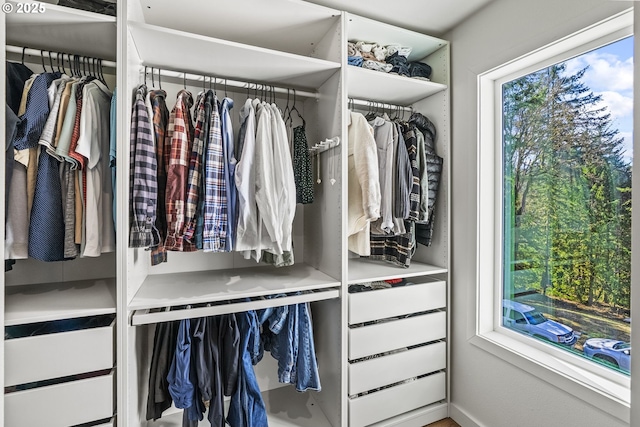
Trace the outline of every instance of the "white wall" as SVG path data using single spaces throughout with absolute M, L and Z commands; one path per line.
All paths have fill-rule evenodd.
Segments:
M 487 427 L 620 427 L 629 425 L 579 399 L 468 343 L 475 331 L 476 231 L 477 112 L 477 75 L 630 7 L 634 2 L 602 0 L 497 0 L 457 27 L 444 38 L 451 40 L 452 54 L 452 223 L 452 348 L 451 385 L 452 417 L 464 427 L 478 426 Z

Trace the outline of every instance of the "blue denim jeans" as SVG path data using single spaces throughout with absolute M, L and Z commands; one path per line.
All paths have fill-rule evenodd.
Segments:
M 254 311 L 235 314 L 241 338 L 241 362 L 239 368 L 238 385 L 231 399 L 227 421 L 231 427 L 268 427 L 267 417 L 265 405 L 261 395 L 253 367 L 252 361 L 258 357 L 260 335 L 258 319 Z
M 314 344 L 312 322 L 309 303 L 300 304 L 271 308 L 261 311 L 260 316 L 261 323 L 268 322 L 268 328 L 264 328 L 263 337 L 264 346 L 278 362 L 278 377 L 280 382 L 294 384 L 299 392 L 309 389 L 320 390 L 321 388 Z

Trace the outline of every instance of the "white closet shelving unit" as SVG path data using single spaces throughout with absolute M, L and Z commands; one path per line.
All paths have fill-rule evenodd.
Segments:
M 120 356 L 119 386 L 129 392 L 118 401 L 119 413 L 125 413 L 128 426 L 180 426 L 183 415 L 172 408 L 157 422 L 146 422 L 147 383 L 155 322 L 199 316 L 261 308 L 268 303 L 258 297 L 303 291 L 309 292 L 278 300 L 277 305 L 307 301 L 312 302 L 317 358 L 321 367 L 322 392 L 297 393 L 294 388 L 277 383 L 277 368 L 269 354 L 256 367 L 271 426 L 336 426 L 341 424 L 342 350 L 342 308 L 341 289 L 343 268 L 341 212 L 341 182 L 316 186 L 314 204 L 298 205 L 294 223 L 294 266 L 277 268 L 245 259 L 238 253 L 168 253 L 168 263 L 151 267 L 147 250 L 126 248 L 126 238 L 119 243 L 120 260 L 124 266 L 120 320 L 128 325 L 121 332 L 118 351 Z M 119 101 L 121 139 L 128 140 L 132 90 L 144 81 L 144 66 L 216 78 L 218 96 L 222 97 L 224 79 L 271 85 L 314 93 L 316 97 L 295 99 L 306 121 L 306 134 L 310 143 L 342 134 L 341 12 L 299 1 L 277 0 L 267 3 L 257 0 L 242 0 L 223 6 L 215 2 L 134 0 L 128 2 L 126 24 L 121 29 L 121 85 L 127 87 Z M 185 87 L 195 95 L 204 87 L 202 82 L 162 77 L 162 88 L 168 92 L 167 107 L 173 108 L 177 91 Z M 229 88 L 229 97 L 234 99 L 233 124 L 237 133 L 239 111 L 248 95 L 254 97 L 254 90 Z M 208 307 L 157 313 L 161 307 L 213 303 Z M 117 192 L 127 201 L 128 183 L 122 183 Z M 121 221 L 118 235 L 128 235 L 128 221 Z M 276 103 L 284 110 L 287 95 L 278 94 Z M 119 217 L 127 218 L 127 205 L 120 207 Z M 125 154 L 118 158 L 127 166 L 128 160 Z M 329 173 L 325 162 L 322 173 Z M 230 304 L 215 305 L 223 301 Z
M 446 417 L 448 413 L 447 369 L 448 363 L 448 325 L 449 207 L 449 47 L 446 41 L 351 14 L 345 14 L 347 40 L 373 42 L 383 45 L 398 45 L 412 47 L 408 60 L 425 62 L 433 68 L 430 81 L 365 69 L 345 64 L 347 99 L 365 100 L 412 108 L 428 117 L 437 128 L 436 151 L 444 160 L 436 211 L 436 217 L 432 245 L 427 248 L 419 244 L 408 269 L 400 268 L 385 262 L 361 258 L 349 252 L 347 268 L 347 286 L 399 278 L 405 279 L 414 284 L 394 288 L 352 293 L 346 292 L 348 325 L 347 389 L 345 401 L 349 427 L 388 426 L 419 427 Z M 368 108 L 356 105 L 355 109 L 366 113 Z
M 101 426 L 112 426 L 115 407 L 115 320 L 110 325 L 39 335 L 4 339 L 4 386 L 13 391 L 4 394 L 4 426 L 44 425 L 65 426 L 102 420 Z M 4 325 L 13 329 L 25 329 L 48 322 L 90 319 L 100 316 L 116 317 L 116 283 L 115 254 L 111 253 L 95 258 L 87 258 L 64 262 L 46 263 L 30 259 L 18 260 L 11 270 L 3 275 L 4 295 Z M 116 18 L 44 3 L 42 13 L 18 13 L 19 3 L 9 0 L 14 10 L 0 18 L 3 27 L 1 32 L 5 45 L 82 55 L 107 60 L 116 60 Z M 35 72 L 42 72 L 41 58 L 25 55 L 25 64 Z M 115 79 L 115 70 L 104 69 L 105 77 L 113 89 Z M 3 49 L 2 60 L 21 61 L 21 54 L 9 54 Z M 36 2 L 23 1 L 24 11 Z M 48 55 L 44 63 L 49 70 L 50 64 Z M 2 121 L 6 115 L 2 105 Z M 5 198 L 3 183 L 1 191 Z M 53 54 L 54 66 L 57 59 Z
M 237 0 L 230 5 L 192 0 L 130 0 L 120 3 L 117 18 L 46 4 L 46 14 L 3 14 L 1 35 L 8 45 L 67 52 L 117 61 L 117 70 L 106 70 L 111 89 L 118 85 L 117 251 L 98 258 L 51 264 L 22 259 L 4 277 L 4 324 L 8 326 L 116 314 L 115 325 L 5 341 L 3 378 L 6 386 L 119 367 L 106 375 L 5 394 L 5 426 L 72 425 L 102 419 L 110 426 L 180 427 L 182 412 L 172 407 L 158 422 L 146 422 L 147 387 L 155 323 L 191 317 L 261 308 L 268 304 L 262 297 L 288 292 L 286 303 L 311 301 L 322 392 L 299 393 L 277 382 L 277 366 L 269 354 L 255 368 L 272 427 L 422 426 L 448 415 L 449 157 L 449 47 L 446 41 L 299 0 Z M 159 87 L 157 69 L 207 76 L 214 77 L 219 98 L 224 90 L 224 79 L 252 82 L 251 89 L 227 88 L 236 105 L 231 112 L 236 133 L 238 112 L 248 95 L 259 94 L 253 83 L 296 89 L 316 96 L 297 96 L 296 105 L 304 116 L 309 145 L 339 135 L 341 145 L 319 154 L 322 183 L 315 185 L 315 202 L 298 206 L 294 223 L 294 267 L 276 268 L 245 259 L 237 253 L 169 253 L 169 263 L 151 267 L 148 250 L 128 248 L 129 132 L 133 89 L 145 81 L 144 66 L 148 66 L 147 85 L 151 87 L 151 66 L 156 70 L 155 87 Z M 350 97 L 411 107 L 430 118 L 437 130 L 436 150 L 444 160 L 432 247 L 419 247 L 407 269 L 355 257 L 347 251 L 347 120 Z M 413 46 L 410 60 L 424 60 L 434 69 L 430 82 L 347 66 L 347 39 Z M 195 96 L 204 83 L 177 77 L 161 77 L 169 110 L 173 107 L 176 93 L 185 86 Z M 349 285 L 402 277 L 416 284 L 405 287 L 349 294 Z M 204 304 L 212 306 L 166 312 L 162 308 Z M 27 64 L 40 72 L 40 57 L 26 57 Z M 55 366 L 32 358 L 38 353 L 50 356 Z M 284 110 L 288 95 L 278 94 L 275 102 Z M 4 59 L 20 60 L 20 55 L 4 55 Z M 26 413 L 34 419 L 15 418 Z

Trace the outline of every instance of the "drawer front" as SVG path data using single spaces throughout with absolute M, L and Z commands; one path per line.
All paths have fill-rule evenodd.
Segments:
M 363 427 L 401 414 L 446 398 L 445 373 L 439 373 L 413 381 L 349 400 L 349 427 Z
M 349 293 L 349 323 L 354 324 L 381 319 L 442 308 L 446 306 L 446 285 L 444 281 L 431 281 L 418 284 L 386 289 L 353 293 Z
M 107 369 L 111 369 L 114 365 L 114 324 L 107 327 L 88 329 L 29 337 L 5 340 L 5 386 L 21 384 Z
M 15 427 L 31 427 L 36 426 L 59 427 L 66 427 L 112 417 L 113 413 L 114 373 L 107 375 L 11 393 L 5 395 L 5 425 Z
M 428 314 L 361 327 L 349 329 L 349 359 L 351 360 L 375 354 L 445 338 L 446 334 L 446 312 L 437 312 Z
M 439 342 L 433 344 L 356 363 L 349 364 L 349 394 L 353 395 L 387 385 L 393 384 L 404 380 L 440 370 L 446 368 L 446 343 Z

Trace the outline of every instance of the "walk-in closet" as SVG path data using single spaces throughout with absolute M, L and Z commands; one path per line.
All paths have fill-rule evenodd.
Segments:
M 231 3 L 157 0 L 125 0 L 97 12 L 57 4 L 9 1 L 13 7 L 42 7 L 43 13 L 4 13 L 5 60 L 26 66 L 33 73 L 66 73 L 70 79 L 100 80 L 110 95 L 111 108 L 97 127 L 109 130 L 108 147 L 100 146 L 101 218 L 113 228 L 114 246 L 100 240 L 104 253 L 84 253 L 86 236 L 95 234 L 95 226 L 79 232 L 76 259 L 51 262 L 37 260 L 29 250 L 20 258 L 5 240 L 5 262 L 4 287 L 4 426 L 202 426 L 264 417 L 270 427 L 423 426 L 449 416 L 450 118 L 448 41 L 302 0 L 240 0 Z M 385 251 L 402 246 L 392 238 L 375 240 L 384 250 L 385 256 L 363 256 L 352 249 L 349 212 L 354 198 L 350 125 L 356 114 L 359 120 L 392 122 L 397 136 L 416 116 L 428 124 L 428 133 L 414 126 L 404 135 L 420 133 L 419 143 L 402 148 L 415 187 L 422 176 L 424 212 L 412 219 L 396 218 L 405 241 L 401 263 Z M 352 65 L 352 46 L 366 53 L 370 45 L 394 49 L 394 65 Z M 295 372 L 285 375 L 276 321 L 296 344 L 294 370 L 311 369 L 313 381 Z M 66 156 L 55 157 L 64 194 L 66 169 L 81 194 L 89 166 L 65 166 Z M 220 191 L 227 184 L 235 189 L 224 200 L 224 221 L 208 210 L 204 193 Z M 272 139 L 247 138 L 261 120 L 259 114 L 270 114 Z M 221 175 L 196 177 L 215 154 L 225 166 Z M 238 237 L 240 228 L 249 236 L 250 222 L 260 237 L 282 237 L 250 244 Z M 193 367 L 198 348 L 209 355 L 211 366 Z M 210 142 L 217 135 L 214 126 L 222 132 L 225 159 Z M 256 145 L 256 166 L 246 166 L 252 155 L 244 140 Z M 189 148 L 173 144 L 183 134 L 190 137 Z M 198 380 L 206 368 L 212 377 L 205 388 Z M 27 243 L 46 242 L 46 237 L 33 233 Z M 239 366 L 225 372 L 228 353 Z M 179 390 L 186 398 L 175 399 L 177 383 L 192 385 Z M 16 215 L 11 205 L 5 212 L 5 225 Z M 3 186 L 6 199 L 17 185 Z M 211 349 L 201 336 L 216 337 Z M 265 181 L 262 167 L 275 169 Z M 252 195 L 244 199 L 243 182 Z M 228 373 L 232 387 L 222 387 Z M 273 164 L 259 163 L 267 156 Z

